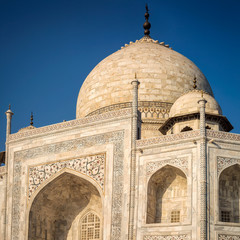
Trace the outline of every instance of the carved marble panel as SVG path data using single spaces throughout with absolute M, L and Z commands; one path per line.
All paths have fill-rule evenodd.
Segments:
M 69 160 L 50 163 L 43 165 L 33 166 L 29 167 L 28 178 L 29 178 L 28 195 L 29 200 L 31 196 L 42 183 L 58 172 L 65 168 L 71 169 L 81 173 L 90 177 L 96 181 L 104 193 L 104 175 L 105 165 L 106 153 L 88 156 L 87 156 Z
M 199 130 L 195 130 L 193 131 L 189 131 L 177 134 L 165 135 L 159 137 L 147 139 L 139 140 L 137 140 L 137 147 L 142 147 L 154 145 L 164 143 L 181 140 L 185 139 L 192 138 L 200 136 L 200 132 Z
M 183 234 L 179 235 L 154 235 L 144 236 L 143 240 L 189 240 L 191 239 L 190 235 L 186 234 Z
M 184 173 L 188 175 L 188 158 L 186 157 L 182 158 L 174 158 L 160 161 L 156 161 L 147 163 L 146 169 L 147 175 L 148 176 L 152 175 L 155 172 L 162 167 L 168 164 L 176 167 L 182 170 L 183 170 Z
M 240 235 L 233 235 L 223 234 L 219 234 L 218 236 L 218 240 L 240 240 Z
M 219 176 L 223 169 L 224 169 L 235 164 L 240 164 L 240 159 L 232 158 L 218 156 L 217 159 L 217 168 L 218 178 Z
M 221 139 L 225 140 L 240 141 L 240 134 L 229 133 L 227 132 L 219 131 L 207 130 L 206 133 L 207 131 L 207 136 L 209 137 Z

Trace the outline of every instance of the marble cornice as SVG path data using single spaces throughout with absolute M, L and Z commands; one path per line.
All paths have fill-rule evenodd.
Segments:
M 104 121 L 119 119 L 119 118 L 123 119 L 126 117 L 131 117 L 131 109 L 120 109 L 122 110 L 108 112 L 101 114 L 83 118 L 55 124 L 42 127 L 33 129 L 27 131 L 19 132 L 10 135 L 8 139 L 8 143 L 22 139 L 28 138 L 34 136 L 53 133 L 54 132 L 81 126 L 88 126 L 88 125 L 101 123 Z
M 198 130 L 195 130 L 191 131 L 184 132 L 177 134 L 163 135 L 158 137 L 146 139 L 137 140 L 137 147 L 147 147 L 152 145 L 156 145 L 164 143 L 172 142 L 181 140 L 185 140 L 195 138 L 200 137 L 200 131 Z M 212 138 L 222 140 L 239 141 L 240 143 L 240 134 L 237 134 L 220 131 L 206 130 L 207 136 L 205 137 Z
M 165 135 L 159 137 L 146 139 L 138 140 L 137 141 L 137 147 L 145 147 L 153 145 L 157 145 L 163 143 L 172 142 L 181 140 L 194 138 L 199 137 L 200 137 L 200 131 L 198 130 L 193 130 L 195 131 L 190 131 L 177 134 Z
M 211 137 L 211 138 L 223 140 L 238 141 L 240 142 L 240 134 L 232 133 L 225 132 L 221 131 L 207 130 L 207 137 Z

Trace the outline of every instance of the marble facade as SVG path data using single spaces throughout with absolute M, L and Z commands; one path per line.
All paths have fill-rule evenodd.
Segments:
M 141 39 L 131 43 L 105 59 L 95 67 L 84 82 L 79 95 L 75 120 L 60 123 L 38 128 L 31 126 L 22 129 L 16 133 L 11 134 L 11 119 L 13 114 L 9 108 L 7 112 L 6 165 L 0 167 L 0 240 L 193 240 L 240 240 L 240 134 L 228 133 L 232 127 L 214 98 L 209 82 L 193 62 L 161 43 L 146 36 Z M 198 76 L 198 89 L 192 89 L 192 76 Z

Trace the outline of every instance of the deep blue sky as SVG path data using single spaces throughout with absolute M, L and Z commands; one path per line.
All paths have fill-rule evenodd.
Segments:
M 0 0 L 0 78 L 1 82 L 0 95 L 0 151 L 4 150 L 6 120 L 4 116 L 10 102 L 14 113 L 12 124 L 12 132 L 16 132 L 21 128 L 29 125 L 31 111 L 34 111 L 34 126 L 39 127 L 75 118 L 75 110 L 78 93 L 83 81 L 96 64 L 104 58 L 117 50 L 126 43 L 140 39 L 143 35 L 143 27 L 146 0 L 90 0 L 86 1 L 76 0 L 20 0 Z M 240 133 L 240 96 L 240 63 L 239 59 L 240 53 L 240 13 L 240 0 L 171 0 L 167 1 L 149 0 L 148 3 L 150 11 L 151 33 L 152 38 L 165 42 L 190 59 L 203 71 L 210 83 L 216 98 L 223 110 L 223 114 L 227 116 L 234 127 L 233 132 Z

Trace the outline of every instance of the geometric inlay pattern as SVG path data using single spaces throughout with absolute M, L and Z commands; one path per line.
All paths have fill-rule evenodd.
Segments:
M 188 158 L 184 157 L 186 158 L 177 158 L 171 159 L 160 161 L 154 162 L 150 162 L 148 163 L 146 168 L 147 170 L 147 176 L 151 175 L 154 172 L 164 166 L 168 164 L 175 166 L 179 168 L 184 171 L 185 174 L 188 174 Z
M 233 235 L 219 234 L 218 236 L 218 240 L 240 240 L 240 235 Z
M 53 175 L 65 168 L 74 170 L 90 177 L 96 181 L 101 188 L 104 193 L 104 178 L 105 160 L 106 156 L 105 152 L 100 154 L 81 157 L 74 159 L 45 164 L 45 165 L 34 166 L 29 168 L 29 178 L 28 199 L 44 181 L 48 179 Z
M 240 164 L 240 159 L 230 158 L 226 157 L 222 157 L 218 156 L 217 159 L 217 169 L 218 177 L 219 175 L 222 171 L 224 169 L 235 164 Z
M 160 235 L 144 236 L 143 240 L 190 240 L 190 235 L 186 234 L 182 234 L 180 235 Z

